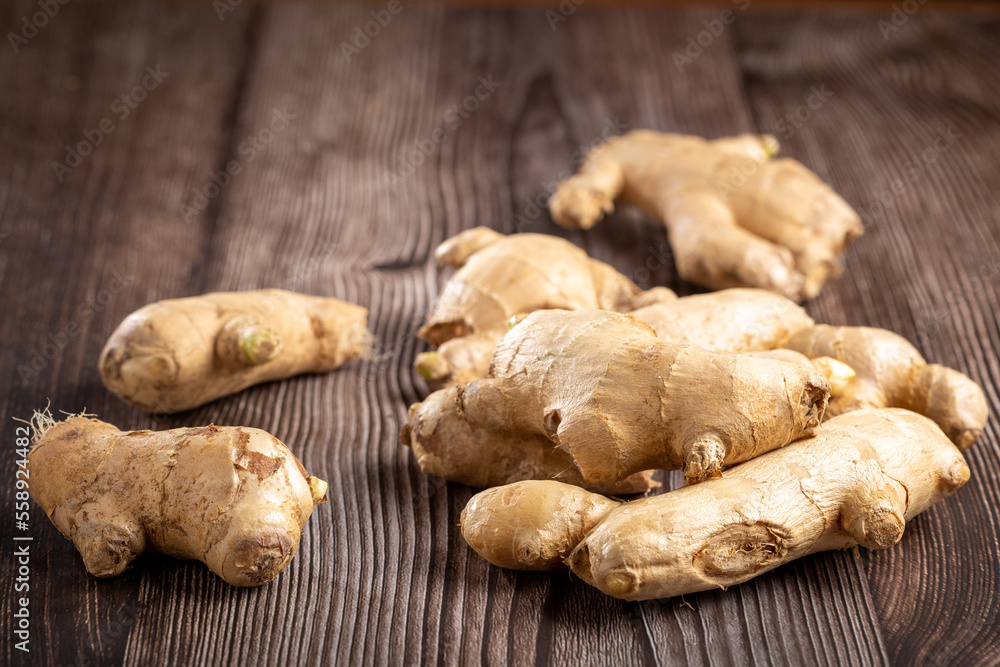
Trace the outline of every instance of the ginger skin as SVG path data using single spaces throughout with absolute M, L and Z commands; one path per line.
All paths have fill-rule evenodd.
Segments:
M 813 325 L 814 321 L 798 304 L 778 294 L 763 289 L 733 288 L 710 293 L 683 297 L 673 301 L 656 303 L 634 310 L 631 314 L 651 326 L 661 340 L 679 344 L 688 344 L 719 352 L 740 353 L 770 350 L 780 346 L 783 341 L 796 332 Z
M 852 367 L 857 375 L 835 396 L 831 397 L 827 416 L 834 416 L 863 408 L 896 407 L 908 409 L 931 418 L 960 449 L 965 450 L 980 437 L 988 418 L 988 406 L 983 390 L 972 380 L 958 371 L 936 364 L 928 364 L 912 344 L 899 335 L 883 329 L 864 327 L 842 327 L 816 325 L 798 331 L 783 343 L 784 347 L 800 352 L 811 358 L 831 357 Z
M 559 479 L 563 474 L 579 475 L 588 488 L 605 488 L 646 469 L 681 469 L 690 483 L 719 476 L 723 466 L 743 461 L 816 432 L 823 415 L 830 386 L 824 377 L 814 369 L 774 360 L 719 353 L 658 340 L 650 327 L 631 316 L 605 311 L 543 311 L 533 312 L 511 330 L 495 349 L 489 377 L 432 394 L 425 402 L 412 406 L 401 438 L 412 447 L 422 470 L 456 481 L 490 483 L 505 479 Z M 537 455 L 525 458 L 524 451 L 536 450 L 559 457 L 559 468 Z M 502 458 L 507 464 L 500 470 L 488 468 Z
M 756 287 L 772 290 L 798 301 L 815 297 L 828 277 L 840 275 L 839 257 L 848 243 L 863 232 L 859 217 L 848 204 L 808 169 L 794 159 L 770 159 L 778 150 L 777 140 L 770 135 L 744 135 L 711 141 L 692 136 L 637 130 L 605 142 L 590 153 L 579 172 L 562 183 L 549 202 L 550 215 L 561 226 L 574 229 L 588 229 L 613 210 L 616 199 L 637 206 L 666 225 L 679 274 L 687 280 L 709 288 Z
M 676 299 L 674 293 L 664 287 L 644 292 L 609 265 L 591 258 L 580 248 L 558 237 L 538 234 L 516 234 L 505 236 L 483 226 L 462 232 L 441 244 L 435 254 L 439 265 L 459 268 L 446 284 L 430 317 L 417 334 L 438 350 L 421 354 L 415 362 L 415 368 L 433 388 L 461 384 L 486 375 L 494 346 L 508 330 L 511 318 L 547 308 L 574 310 L 602 309 L 623 312 L 649 303 Z
M 723 478 L 623 504 L 556 481 L 530 481 L 489 489 L 473 497 L 461 515 L 462 532 L 469 545 L 492 564 L 519 569 L 554 569 L 568 567 L 580 578 L 611 596 L 629 600 L 662 598 L 739 584 L 797 558 L 821 551 L 862 546 L 875 549 L 888 548 L 900 540 L 906 522 L 962 486 L 971 474 L 961 453 L 931 420 L 903 409 L 867 409 L 830 419 L 816 438 L 802 440 L 729 469 Z
M 234 586 L 258 586 L 271 580 L 287 566 L 298 549 L 302 528 L 316 505 L 325 502 L 327 483 L 308 475 L 287 447 L 268 433 L 254 428 L 209 426 L 156 432 L 144 431 L 123 432 L 110 424 L 80 416 L 57 423 L 46 417 L 36 417 L 36 441 L 29 455 L 32 495 L 58 530 L 75 544 L 89 573 L 99 578 L 120 575 L 138 555 L 148 551 L 204 562 L 210 570 Z
M 306 373 L 325 373 L 368 353 L 372 336 L 366 329 L 367 309 L 335 299 L 309 296 L 283 290 L 271 289 L 245 292 L 213 293 L 196 297 L 167 300 L 150 304 L 129 315 L 116 329 L 103 350 L 98 364 L 106 387 L 129 404 L 149 412 L 172 413 L 188 410 L 254 385 Z

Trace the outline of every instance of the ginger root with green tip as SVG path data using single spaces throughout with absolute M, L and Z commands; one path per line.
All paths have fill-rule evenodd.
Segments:
M 827 278 L 841 273 L 839 258 L 848 243 L 862 233 L 860 219 L 850 206 L 806 167 L 792 159 L 771 159 L 778 150 L 777 140 L 771 136 L 746 135 L 709 141 L 693 136 L 636 130 L 601 144 L 589 154 L 579 172 L 562 183 L 549 201 L 550 214 L 558 224 L 571 229 L 588 229 L 613 210 L 616 199 L 637 206 L 666 225 L 679 275 L 687 280 L 709 288 L 756 287 L 772 290 L 798 301 L 816 296 Z
M 146 306 L 128 316 L 112 334 L 101 355 L 99 366 L 105 385 L 120 398 L 138 408 L 157 413 L 173 413 L 188 410 L 260 383 L 307 373 L 326 373 L 353 359 L 367 355 L 373 338 L 366 328 L 367 309 L 335 299 L 304 295 L 275 289 L 244 292 L 214 293 L 194 297 L 161 301 Z
M 628 311 L 641 305 L 676 298 L 673 292 L 663 287 L 644 292 L 609 265 L 591 258 L 580 248 L 558 237 L 536 234 L 517 234 L 505 236 L 483 226 L 462 232 L 441 244 L 435 254 L 439 265 L 459 268 L 446 284 L 431 315 L 417 334 L 438 349 L 419 355 L 414 366 L 433 388 L 461 384 L 486 375 L 495 344 L 508 331 L 510 318 L 542 309 L 594 310 Z
M 28 457 L 31 480 L 30 493 L 59 531 L 77 546 L 88 572 L 100 578 L 120 575 L 140 554 L 149 551 L 202 562 L 213 572 L 234 586 L 258 586 L 271 580 L 289 564 L 299 545 L 302 529 L 315 506 L 326 501 L 326 482 L 309 475 L 285 445 L 268 433 L 254 428 L 210 426 L 159 431 L 122 431 L 108 423 L 77 415 L 58 423 L 44 413 L 35 416 L 35 442 Z
M 897 544 L 908 521 L 963 485 L 971 475 L 962 454 L 931 420 L 903 409 L 868 409 L 830 419 L 815 438 L 802 440 L 731 468 L 721 478 L 624 504 L 576 487 L 552 481 L 526 481 L 482 491 L 471 499 L 461 516 L 462 534 L 473 549 L 496 566 L 520 569 L 571 569 L 574 574 L 610 596 L 630 600 L 663 598 L 739 584 L 797 558 L 816 552 L 862 546 L 879 550 Z
M 982 388 L 967 376 L 957 371 L 938 364 L 928 364 L 914 346 L 901 336 L 887 330 L 867 327 L 843 327 L 816 325 L 798 331 L 782 343 L 783 347 L 798 351 L 809 357 L 830 357 L 847 364 L 857 375 L 829 401 L 828 416 L 833 416 L 864 408 L 895 407 L 908 409 L 931 418 L 960 449 L 966 449 L 980 437 L 988 418 L 988 405 Z
M 606 488 L 649 468 L 682 469 L 690 482 L 717 477 L 724 466 L 740 462 L 817 432 L 830 391 L 828 382 L 817 370 L 776 360 L 713 352 L 694 346 L 673 344 L 658 340 L 650 327 L 632 316 L 605 311 L 544 310 L 529 314 L 501 340 L 494 353 L 489 377 L 433 393 L 425 402 L 412 406 L 401 439 L 412 447 L 423 472 L 478 486 L 500 484 L 521 479 L 566 479 L 593 488 Z

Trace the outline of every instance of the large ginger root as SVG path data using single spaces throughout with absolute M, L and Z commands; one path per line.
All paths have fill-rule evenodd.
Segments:
M 327 372 L 368 353 L 371 337 L 366 328 L 367 309 L 335 299 L 310 296 L 274 289 L 256 291 L 206 294 L 202 296 L 161 301 L 146 306 L 128 316 L 113 333 L 100 356 L 99 366 L 105 386 L 131 405 L 150 412 L 170 413 L 188 410 L 259 383 L 287 378 L 298 374 Z
M 648 303 L 677 298 L 669 289 L 659 287 L 644 293 L 627 278 L 605 263 L 590 258 L 582 249 L 558 237 L 528 233 L 505 236 L 483 226 L 459 234 L 441 244 L 435 252 L 439 265 L 460 267 L 447 283 L 432 314 L 417 334 L 436 347 L 436 351 L 421 354 L 415 364 L 417 370 L 434 388 L 467 382 L 486 376 L 495 344 L 508 331 L 510 317 L 548 308 L 575 310 L 605 309 L 624 312 Z
M 274 578 L 286 567 L 298 549 L 302 528 L 316 505 L 325 501 L 327 483 L 308 475 L 296 457 L 278 439 L 259 429 L 236 427 L 183 428 L 160 432 L 142 431 L 123 432 L 112 425 L 77 415 L 58 424 L 45 414 L 35 416 L 36 442 L 29 454 L 31 494 L 61 533 L 75 544 L 89 573 L 100 578 L 120 575 L 138 555 L 148 551 L 204 562 L 210 570 L 234 586 L 258 586 Z
M 632 316 L 604 311 L 570 311 L 544 310 L 528 315 L 501 340 L 494 355 L 489 377 L 432 394 L 426 401 L 412 407 L 401 438 L 413 448 L 423 472 L 474 485 L 494 484 L 517 479 L 560 479 L 560 474 L 578 475 L 589 488 L 607 487 L 643 470 L 682 468 L 690 483 L 718 476 L 723 466 L 743 461 L 817 431 L 830 390 L 827 380 L 814 369 L 769 359 L 712 352 L 695 346 L 677 345 L 658 340 L 651 328 Z M 539 450 L 555 458 L 558 450 L 558 467 L 540 454 L 525 456 L 524 450 Z
M 799 301 L 816 296 L 828 276 L 840 273 L 839 257 L 846 245 L 863 231 L 859 218 L 848 204 L 802 164 L 792 159 L 770 159 L 779 150 L 775 137 L 746 135 L 709 141 L 697 137 L 638 130 L 612 139 L 592 150 L 579 173 L 563 182 L 548 203 L 554 221 L 567 228 L 588 229 L 613 209 L 616 198 L 635 205 L 666 224 L 679 274 L 687 280 L 714 289 L 744 286 L 766 288 Z
M 816 325 L 799 331 L 783 342 L 783 347 L 798 351 L 809 357 L 831 357 L 845 363 L 855 370 L 856 376 L 830 401 L 827 416 L 834 416 L 863 408 L 878 407 L 900 407 L 922 414 L 932 419 L 959 448 L 964 450 L 976 441 L 982 432 L 988 417 L 986 397 L 978 384 L 960 372 L 937 364 L 928 364 L 916 349 L 905 338 L 884 329 L 864 327 L 843 327 Z
M 928 418 L 900 409 L 869 409 L 830 419 L 816 438 L 802 440 L 729 469 L 723 478 L 624 504 L 556 481 L 528 481 L 487 490 L 473 497 L 462 514 L 462 534 L 473 549 L 495 565 L 521 569 L 552 569 L 568 566 L 577 576 L 609 595 L 630 600 L 661 598 L 738 584 L 792 560 L 815 552 L 853 547 L 887 548 L 900 540 L 906 522 L 967 482 L 970 472 L 960 452 Z
M 769 350 L 776 348 L 793 333 L 813 325 L 814 321 L 796 302 L 767 290 L 747 288 L 733 288 L 710 293 L 683 297 L 674 301 L 657 303 L 634 310 L 631 314 L 650 325 L 661 340 L 681 344 L 697 345 L 706 349 L 721 352 L 739 353 Z

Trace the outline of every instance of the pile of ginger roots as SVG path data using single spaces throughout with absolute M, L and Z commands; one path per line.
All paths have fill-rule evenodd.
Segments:
M 461 532 L 474 551 L 496 566 L 528 570 L 566 569 L 610 596 L 631 600 L 661 598 L 738 584 L 800 556 L 830 549 L 890 547 L 901 539 L 905 522 L 964 485 L 971 475 L 961 452 L 978 440 L 988 416 L 982 388 L 959 371 L 927 362 L 907 340 L 885 329 L 817 324 L 794 300 L 769 288 L 737 287 L 681 298 L 662 286 L 643 292 L 624 276 L 561 238 L 534 234 L 503 235 L 476 227 L 446 241 L 437 250 L 438 263 L 456 268 L 419 335 L 436 349 L 419 354 L 414 367 L 435 391 L 411 408 L 400 435 L 425 473 L 484 489 L 470 500 L 461 517 Z M 685 487 L 653 495 L 655 470 L 682 470 Z M 620 495 L 644 494 L 624 502 Z
M 886 548 L 899 541 L 907 521 L 963 485 L 971 475 L 961 452 L 980 438 L 988 415 L 983 390 L 961 372 L 927 362 L 906 339 L 883 329 L 817 324 L 799 305 L 841 272 L 840 255 L 862 229 L 854 210 L 815 175 L 795 160 L 773 159 L 778 147 L 773 137 L 749 135 L 713 140 L 636 130 L 594 148 L 577 174 L 564 181 L 548 202 L 553 221 L 569 229 L 588 229 L 621 203 L 636 205 L 665 226 L 680 277 L 716 292 L 681 298 L 662 286 L 643 291 L 616 270 L 559 237 L 469 229 L 437 248 L 438 264 L 456 268 L 419 335 L 434 348 L 419 355 L 414 366 L 434 392 L 410 409 L 400 435 L 425 473 L 483 489 L 462 512 L 462 534 L 473 549 L 498 567 L 568 570 L 609 595 L 638 601 L 734 585 L 810 552 L 853 547 Z M 260 586 L 289 566 L 314 508 L 326 501 L 327 482 L 309 474 L 292 449 L 265 431 L 247 426 L 203 426 L 156 431 L 127 431 L 80 413 L 58 422 L 45 410 L 32 419 L 33 436 L 17 439 L 31 473 L 31 495 L 96 577 L 118 576 L 147 551 L 198 561 L 233 586 Z M 97 368 L 107 389 L 136 409 L 163 414 L 184 412 L 263 383 L 309 373 L 327 373 L 353 360 L 372 359 L 366 308 L 337 299 L 266 289 L 169 299 L 149 304 L 126 317 L 106 343 Z M 681 470 L 686 486 L 652 495 L 658 470 Z

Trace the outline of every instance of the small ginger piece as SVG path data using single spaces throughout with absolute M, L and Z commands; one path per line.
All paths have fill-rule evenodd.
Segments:
M 289 564 L 299 545 L 302 529 L 315 506 L 326 501 L 326 482 L 309 475 L 286 446 L 270 434 L 254 428 L 210 426 L 159 431 L 121 431 L 110 424 L 78 415 L 57 423 L 46 414 L 35 417 L 35 442 L 28 457 L 31 480 L 30 493 L 59 531 L 76 545 L 88 572 L 97 577 L 119 576 L 140 554 L 148 551 L 204 562 L 210 570 L 234 586 L 257 586 L 272 580 Z
M 961 450 L 971 446 L 981 435 L 988 417 L 988 408 L 985 396 L 980 386 L 961 372 L 936 364 L 928 364 L 912 344 L 901 336 L 887 330 L 868 327 L 841 327 L 825 325 L 816 325 L 800 330 L 782 343 L 784 347 L 798 351 L 811 358 L 828 357 L 849 365 L 856 373 L 830 401 L 827 416 L 834 416 L 863 408 L 894 407 L 905 408 L 931 418 Z
M 275 289 L 242 292 L 216 293 L 152 303 L 129 315 L 110 336 L 98 363 L 106 387 L 132 406 L 155 413 L 173 413 L 191 409 L 258 384 L 302 374 L 327 372 L 368 353 L 373 338 L 366 328 L 367 309 L 335 299 L 311 296 Z
M 633 600 L 663 598 L 739 584 L 797 558 L 821 551 L 861 546 L 880 550 L 899 542 L 906 522 L 962 486 L 971 475 L 963 456 L 935 424 L 925 417 L 900 409 L 865 409 L 830 419 L 816 438 L 804 439 L 731 468 L 721 478 L 624 504 L 556 481 L 526 481 L 482 491 L 471 499 L 461 516 L 462 535 L 474 550 L 496 566 L 520 569 L 555 569 L 569 567 L 576 576 L 612 597 Z
M 417 334 L 438 349 L 419 355 L 414 366 L 433 388 L 461 384 L 486 375 L 495 344 L 507 331 L 512 317 L 525 315 L 540 309 L 594 310 L 601 309 L 625 312 L 641 305 L 676 299 L 675 293 L 663 287 L 644 292 L 609 265 L 591 258 L 581 249 L 566 240 L 553 236 L 527 233 L 505 236 L 483 226 L 462 232 L 441 244 L 435 254 L 439 265 L 459 268 L 445 286 L 432 314 Z
M 771 159 L 778 151 L 777 139 L 769 135 L 745 135 L 709 141 L 693 136 L 638 130 L 611 139 L 592 150 L 578 173 L 562 183 L 549 201 L 550 214 L 558 224 L 571 229 L 588 229 L 613 210 L 616 199 L 637 206 L 666 225 L 679 275 L 687 280 L 709 288 L 756 287 L 775 291 L 797 301 L 816 296 L 827 278 L 841 273 L 839 258 L 848 243 L 862 233 L 861 220 L 848 204 L 804 165 L 792 159 Z
M 589 534 L 610 512 L 623 503 L 573 485 L 550 480 L 530 480 L 490 488 L 475 495 L 460 515 L 462 534 L 471 547 L 494 565 L 511 569 L 530 570 L 563 569 L 565 560 L 585 535 Z
M 568 479 L 593 489 L 606 488 L 644 470 L 682 468 L 689 483 L 719 476 L 722 467 L 743 461 L 817 432 L 825 407 L 830 385 L 817 370 L 775 360 L 713 352 L 694 346 L 659 341 L 650 327 L 632 316 L 605 311 L 544 310 L 529 314 L 498 343 L 487 378 L 433 393 L 427 400 L 412 407 L 401 439 L 412 447 L 423 472 L 476 486 L 494 485 L 520 479 Z

